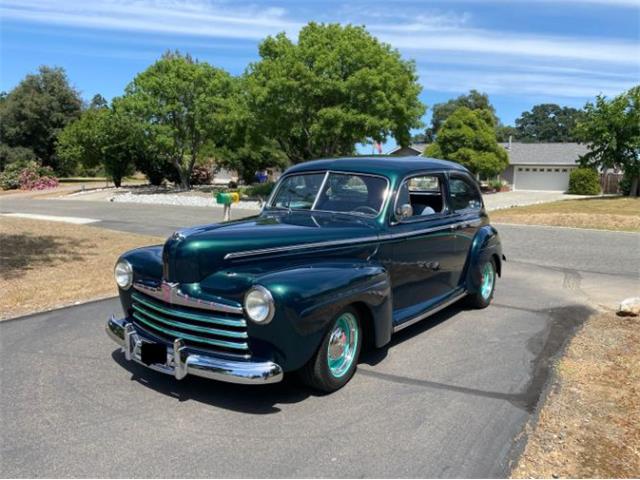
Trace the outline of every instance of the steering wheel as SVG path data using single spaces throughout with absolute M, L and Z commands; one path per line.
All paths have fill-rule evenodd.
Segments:
M 362 205 L 352 210 L 352 212 L 371 213 L 372 215 L 376 215 L 379 213 L 375 209 L 371 207 L 366 205 Z

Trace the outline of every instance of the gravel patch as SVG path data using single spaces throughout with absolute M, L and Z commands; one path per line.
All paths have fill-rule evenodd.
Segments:
M 161 204 L 164 205 L 187 206 L 224 208 L 223 206 L 216 203 L 215 199 L 211 197 L 177 194 L 156 194 L 152 195 L 138 194 L 134 194 L 127 192 L 113 196 L 110 200 L 115 203 Z M 259 201 L 241 201 L 231 207 L 250 210 L 260 210 L 262 207 Z

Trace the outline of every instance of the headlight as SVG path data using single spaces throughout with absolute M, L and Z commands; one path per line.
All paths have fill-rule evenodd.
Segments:
M 261 286 L 258 285 L 251 288 L 246 294 L 244 300 L 244 308 L 247 315 L 253 322 L 260 324 L 267 324 L 272 320 L 275 310 L 273 298 L 269 290 Z
M 133 270 L 131 264 L 125 260 L 120 260 L 116 265 L 114 271 L 115 281 L 119 287 L 125 290 L 131 287 L 133 279 Z

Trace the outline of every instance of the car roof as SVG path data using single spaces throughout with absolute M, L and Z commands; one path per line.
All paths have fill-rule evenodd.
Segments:
M 379 156 L 365 156 L 325 159 L 304 162 L 287 169 L 286 174 L 293 173 L 326 170 L 365 173 L 381 175 L 388 177 L 403 177 L 415 172 L 454 170 L 467 172 L 468 170 L 458 163 L 420 156 Z

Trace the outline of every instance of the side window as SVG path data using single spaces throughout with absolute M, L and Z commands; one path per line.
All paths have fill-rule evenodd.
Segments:
M 451 177 L 449 184 L 450 184 L 451 206 L 454 211 L 458 211 L 470 209 L 480 209 L 482 206 L 482 201 L 477 187 L 471 183 L 471 181 L 461 177 Z
M 445 209 L 443 182 L 442 175 L 419 175 L 407 179 L 402 185 L 399 192 L 396 204 L 396 218 L 405 220 L 408 219 L 425 219 L 432 215 L 443 213 Z M 403 206 L 405 211 L 403 216 L 402 210 Z

